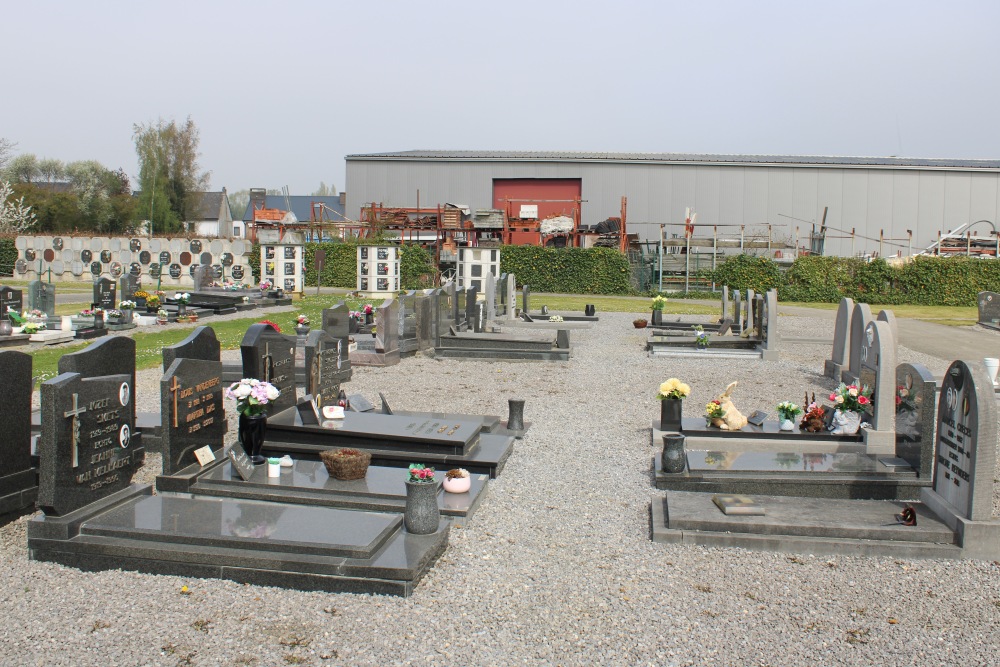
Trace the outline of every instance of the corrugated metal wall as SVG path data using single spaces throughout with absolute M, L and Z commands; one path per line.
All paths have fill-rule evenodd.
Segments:
M 594 224 L 619 213 L 621 196 L 628 196 L 629 229 L 645 239 L 655 240 L 660 224 L 682 224 L 686 206 L 698 211 L 698 235 L 711 236 L 710 225 L 720 225 L 719 237 L 739 238 L 739 225 L 746 225 L 749 232 L 771 223 L 775 239 L 792 241 L 798 225 L 801 245 L 806 245 L 812 221 L 820 222 L 824 206 L 828 207 L 826 255 L 849 255 L 853 251 L 849 231 L 855 229 L 854 253 L 878 252 L 880 229 L 888 240 L 883 249 L 885 255 L 906 254 L 906 230 L 912 230 L 914 252 L 936 241 L 939 233 L 982 218 L 997 223 L 1000 209 L 1000 173 L 951 170 L 775 166 L 550 162 L 401 160 L 352 158 L 346 162 L 347 216 L 357 217 L 363 203 L 379 202 L 389 206 L 416 206 L 418 189 L 423 207 L 447 202 L 488 209 L 492 204 L 494 178 L 582 178 L 582 223 Z M 979 226 L 979 234 L 987 234 L 989 227 Z M 668 234 L 682 228 L 667 226 Z

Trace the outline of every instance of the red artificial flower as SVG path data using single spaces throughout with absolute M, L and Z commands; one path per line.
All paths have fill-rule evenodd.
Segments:
M 868 398 L 863 395 L 859 395 L 857 400 L 860 405 L 865 405 L 869 403 L 870 402 Z

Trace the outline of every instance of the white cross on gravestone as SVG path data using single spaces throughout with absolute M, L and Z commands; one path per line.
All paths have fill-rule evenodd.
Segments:
M 68 418 L 72 417 L 73 421 L 72 449 L 73 468 L 79 467 L 78 450 L 80 427 L 80 423 L 79 416 L 88 410 L 84 407 L 78 405 L 78 393 L 72 394 L 73 404 L 73 409 L 64 413 L 64 417 Z

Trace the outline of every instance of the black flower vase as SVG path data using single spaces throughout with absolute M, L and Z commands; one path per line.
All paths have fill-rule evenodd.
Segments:
M 680 399 L 661 399 L 660 431 L 665 431 L 682 432 L 681 422 L 683 401 Z
M 662 325 L 662 310 L 658 310 L 654 309 L 652 312 L 651 323 L 654 325 Z
M 265 437 L 267 422 L 267 415 L 259 415 L 247 416 L 240 413 L 238 425 L 238 439 L 245 452 L 251 459 L 254 464 L 263 464 L 266 459 L 260 454 Z
M 508 404 L 509 410 L 507 424 L 507 428 L 509 432 L 519 439 L 522 437 L 525 429 L 523 417 L 525 401 L 522 399 L 509 399 Z
M 437 499 L 438 491 L 438 485 L 434 482 L 411 482 L 406 480 L 406 503 L 404 511 L 404 523 L 408 532 L 415 534 L 430 534 L 437 531 L 440 523 L 440 512 Z
M 661 456 L 661 463 L 662 471 L 666 473 L 679 473 L 684 471 L 685 465 L 685 437 L 679 433 L 671 433 L 662 436 L 663 446 L 663 450 Z
M 372 313 L 366 313 L 364 314 L 365 320 L 365 325 L 370 325 L 374 322 L 373 321 L 374 318 Z

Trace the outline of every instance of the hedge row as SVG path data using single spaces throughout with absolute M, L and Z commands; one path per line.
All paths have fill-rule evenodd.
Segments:
M 880 258 L 869 262 L 856 258 L 806 256 L 798 258 L 782 275 L 774 261 L 765 258 L 736 256 L 728 259 L 713 272 L 705 273 L 719 285 L 728 285 L 732 288 L 762 291 L 777 287 L 780 300 L 810 302 L 836 302 L 845 297 L 872 303 L 896 305 L 901 304 L 958 306 L 975 306 L 977 294 L 983 290 L 1000 291 L 1000 261 L 961 257 L 917 257 L 906 263 L 890 265 Z
M 549 248 L 534 246 L 503 246 L 501 250 L 501 271 L 514 274 L 519 285 L 530 285 L 532 291 L 556 293 L 585 294 L 628 294 L 632 292 L 629 281 L 630 269 L 627 258 L 616 250 L 608 248 Z
M 0 239 L 0 275 L 5 276 L 12 276 L 15 262 L 18 255 L 15 245 L 15 237 L 5 237 Z

